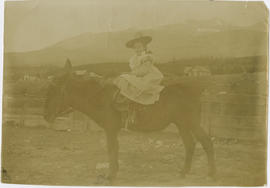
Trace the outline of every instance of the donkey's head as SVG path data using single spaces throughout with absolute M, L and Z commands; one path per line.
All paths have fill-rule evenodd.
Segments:
M 53 77 L 50 84 L 48 88 L 48 92 L 46 98 L 44 113 L 44 117 L 46 121 L 51 122 L 53 122 L 57 116 L 58 116 L 69 109 L 66 90 L 67 85 L 70 80 L 72 75 L 71 70 L 72 72 L 72 66 L 69 60 L 67 60 L 64 68 L 64 72 L 60 75 Z

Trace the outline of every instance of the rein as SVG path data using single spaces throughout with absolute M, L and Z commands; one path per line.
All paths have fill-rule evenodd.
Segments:
M 62 111 L 56 114 L 56 116 L 63 116 L 75 110 L 71 107 L 65 106 L 67 101 L 66 97 L 68 94 L 67 88 L 68 86 L 69 81 L 71 81 L 71 79 L 67 79 L 69 80 L 64 81 L 64 83 L 58 83 L 54 81 L 51 81 L 50 84 L 52 87 L 51 89 L 57 90 L 59 91 L 58 95 L 61 101 L 61 105 L 60 109 L 66 109 Z M 89 81 L 87 80 L 96 82 L 96 84 L 100 85 L 100 89 L 103 90 L 106 86 L 107 85 L 113 85 L 114 83 L 114 78 L 105 78 L 102 76 L 90 74 L 88 75 L 84 75 L 81 78 L 79 74 L 78 77 L 80 79 L 74 79 L 74 81 L 78 81 L 79 82 L 74 84 L 80 84 L 79 81 L 84 81 L 82 80 Z M 117 90 L 113 95 L 113 99 L 114 101 L 116 97 L 119 92 L 119 90 Z M 98 90 L 96 94 L 99 95 L 99 91 Z M 68 107 L 67 109 L 64 108 Z M 90 81 L 89 84 L 91 84 Z
M 65 95 L 67 94 L 66 88 L 67 86 L 67 82 L 61 86 L 60 89 L 60 94 L 61 98 L 65 99 Z M 72 106 L 71 108 L 70 106 L 69 108 L 63 111 L 58 113 L 59 114 L 55 114 L 58 116 L 62 116 L 72 112 L 73 110 Z M 54 82 L 52 81 L 50 84 L 54 87 L 59 87 L 59 85 L 58 85 Z

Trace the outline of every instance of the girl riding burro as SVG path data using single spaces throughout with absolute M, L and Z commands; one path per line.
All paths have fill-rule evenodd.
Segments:
M 134 50 L 135 54 L 130 58 L 129 65 L 131 71 L 123 74 L 116 78 L 114 82 L 119 89 L 119 94 L 117 98 L 118 102 L 121 103 L 124 101 L 128 105 L 126 111 L 128 113 L 123 113 L 123 118 L 126 127 L 129 125 L 133 124 L 136 119 L 136 106 L 149 105 L 153 104 L 159 100 L 160 93 L 164 87 L 160 84 L 163 78 L 163 74 L 159 70 L 154 64 L 154 58 L 152 52 L 148 50 L 147 46 L 153 39 L 149 36 L 144 36 L 140 33 L 137 33 L 134 39 L 131 40 L 126 43 L 126 47 Z

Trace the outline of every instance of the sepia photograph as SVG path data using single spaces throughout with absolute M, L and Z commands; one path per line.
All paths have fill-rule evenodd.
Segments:
M 59 186 L 118 186 L 171 187 L 194 186 L 267 186 L 268 94 L 269 11 L 264 1 L 226 1 L 204 0 L 197 1 L 171 0 L 18 0 L 4 1 L 3 43 L 2 132 L 1 157 L 1 184 L 34 185 Z

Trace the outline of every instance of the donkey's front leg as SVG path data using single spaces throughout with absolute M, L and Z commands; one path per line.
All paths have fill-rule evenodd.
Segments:
M 109 159 L 109 172 L 108 177 L 109 181 L 113 181 L 116 178 L 119 167 L 118 160 L 119 145 L 117 136 L 118 134 L 119 133 L 115 130 L 106 130 L 107 142 L 108 151 Z

